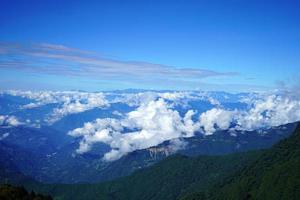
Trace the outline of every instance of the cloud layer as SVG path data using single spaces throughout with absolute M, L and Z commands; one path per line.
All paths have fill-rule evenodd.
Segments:
M 284 92 L 240 94 L 235 94 L 212 92 L 186 91 L 187 92 L 157 92 L 153 91 L 135 92 L 102 92 L 98 93 L 78 92 L 73 91 L 65 92 L 61 92 L 45 91 L 41 92 L 23 91 L 9 91 L 2 94 L 5 94 L 23 97 L 32 101 L 21 106 L 19 110 L 30 109 L 49 104 L 55 104 L 51 113 L 47 114 L 44 120 L 50 125 L 68 115 L 79 113 L 92 109 L 99 108 L 111 113 L 111 117 L 102 118 L 98 118 L 93 121 L 87 122 L 81 127 L 69 131 L 69 135 L 80 138 L 78 153 L 85 153 L 92 149 L 94 144 L 99 143 L 104 143 L 110 146 L 111 150 L 105 154 L 103 159 L 109 161 L 115 160 L 128 153 L 138 149 L 150 148 L 168 140 L 173 140 L 173 149 L 182 148 L 182 144 L 180 138 L 191 137 L 198 133 L 209 135 L 219 130 L 248 130 L 263 129 L 288 123 L 300 121 L 300 98 L 292 92 Z M 19 119 L 12 115 L 7 114 L 0 116 L 0 125 L 18 126 L 19 125 L 30 126 L 30 120 L 23 119 Z M 126 107 L 125 111 L 120 108 L 124 106 Z M 39 127 L 32 124 L 31 127 Z
M 18 121 L 20 120 L 16 119 L 18 118 L 12 115 L 0 115 L 0 126 L 17 126 L 22 125 L 25 123 Z
M 201 114 L 200 119 L 200 126 L 202 126 L 206 134 L 211 134 L 215 132 L 217 128 L 225 130 L 230 128 L 234 129 L 243 130 L 252 130 L 271 127 L 294 122 L 300 121 L 300 102 L 299 97 L 284 96 L 280 95 L 272 94 L 263 94 L 256 98 L 247 100 L 249 106 L 249 110 L 228 110 L 221 108 L 214 108 L 205 112 Z
M 119 120 L 107 118 L 103 119 L 98 119 L 93 122 L 86 123 L 83 127 L 74 130 L 68 133 L 75 137 L 82 137 L 78 153 L 84 153 L 90 150 L 94 143 L 101 142 L 108 144 L 112 150 L 104 155 L 104 159 L 109 161 L 117 159 L 127 153 L 138 149 L 142 149 L 157 145 L 167 140 L 171 140 L 176 138 L 191 137 L 197 132 L 207 135 L 212 134 L 218 130 L 249 130 L 262 129 L 298 121 L 300 120 L 300 100 L 286 96 L 271 94 L 263 94 L 251 95 L 252 98 L 242 98 L 241 101 L 248 103 L 248 109 L 244 110 L 240 109 L 227 109 L 222 106 L 221 103 L 211 97 L 206 98 L 215 107 L 200 114 L 198 120 L 192 120 L 195 114 L 195 110 L 188 110 L 182 117 L 174 108 L 174 103 L 169 103 L 161 97 L 179 97 L 181 96 L 177 94 L 171 95 L 162 95 L 156 94 L 160 97 L 156 99 L 142 96 L 146 103 L 142 103 L 137 109 L 127 114 L 123 119 Z
M 188 80 L 189 82 L 198 81 L 203 78 L 221 76 L 231 76 L 236 75 L 236 73 L 228 72 L 219 72 L 211 70 L 197 68 L 177 67 L 151 63 L 132 61 L 124 61 L 99 57 L 94 53 L 68 47 L 62 45 L 46 44 L 29 44 L 7 43 L 2 42 L 0 45 L 0 69 L 17 70 L 33 73 L 67 76 L 84 77 L 91 78 L 103 81 L 110 81 L 144 83 L 154 83 L 158 81 L 162 81 L 166 82 L 171 81 L 183 81 Z
M 167 140 L 183 137 L 191 137 L 196 129 L 191 118 L 193 116 L 194 112 L 190 110 L 186 113 L 184 117 L 180 117 L 179 113 L 169 108 L 168 104 L 161 98 L 156 101 L 151 101 L 147 104 L 143 104 L 134 111 L 128 113 L 124 119 L 118 120 L 109 118 L 103 119 L 98 119 L 91 123 L 86 123 L 83 128 L 78 128 L 68 133 L 72 136 L 84 138 L 80 141 L 80 146 L 77 152 L 82 153 L 89 151 L 93 143 L 102 142 L 109 145 L 112 150 L 104 155 L 104 159 L 109 161 L 118 159 L 125 154 L 134 150 L 147 148 L 161 143 Z M 126 128 L 126 133 L 123 133 Z
M 59 104 L 59 106 L 54 109 L 52 113 L 45 119 L 49 124 L 51 124 L 70 114 L 80 113 L 89 110 L 96 108 L 103 108 L 109 105 L 106 99 L 104 94 L 100 92 L 98 93 L 93 93 L 70 91 L 61 92 L 47 91 L 36 92 L 28 91 L 10 90 L 5 93 L 15 96 L 19 96 L 30 99 L 34 101 L 28 104 L 22 106 L 23 109 L 30 109 L 38 107 L 49 104 Z

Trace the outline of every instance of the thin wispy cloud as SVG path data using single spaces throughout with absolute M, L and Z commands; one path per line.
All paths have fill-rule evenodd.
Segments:
M 19 70 L 32 73 L 73 76 L 86 77 L 97 79 L 112 79 L 132 81 L 143 81 L 147 82 L 155 80 L 177 81 L 188 79 L 189 81 L 193 80 L 198 81 L 208 77 L 229 76 L 237 75 L 237 73 L 231 72 L 219 72 L 205 69 L 181 67 L 177 67 L 151 63 L 136 61 L 126 61 L 104 58 L 96 55 L 96 53 L 86 51 L 61 45 L 57 45 L 44 43 L 36 44 L 4 43 L 0 43 L 0 68 L 5 69 L 10 69 Z

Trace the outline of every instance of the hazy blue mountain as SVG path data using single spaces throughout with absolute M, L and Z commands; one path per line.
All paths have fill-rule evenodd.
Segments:
M 120 116 L 113 114 L 115 113 L 112 112 L 117 111 L 121 113 L 126 113 L 130 111 L 132 111 L 133 108 L 123 103 L 114 103 L 110 105 L 110 107 L 104 109 L 96 108 L 79 113 L 71 114 L 67 116 L 66 116 L 61 119 L 50 125 L 50 127 L 56 130 L 67 133 L 67 132 L 76 128 L 81 127 L 85 124 L 84 123 L 92 121 L 98 118 L 119 118 Z
M 0 92 L 0 115 L 8 114 L 13 112 L 19 109 L 21 105 L 22 106 L 25 105 L 31 102 L 33 102 L 32 101 L 26 98 L 25 98 L 18 96 L 14 96 L 7 94 L 1 94 Z

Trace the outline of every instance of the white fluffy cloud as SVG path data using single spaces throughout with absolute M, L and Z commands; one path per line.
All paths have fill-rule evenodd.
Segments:
M 132 93 L 114 94 L 117 97 L 113 98 L 112 103 L 125 103 L 132 107 L 138 106 L 144 103 L 144 104 L 157 99 L 158 98 L 158 94 L 154 92 L 141 92 L 137 93 Z
M 203 127 L 204 130 L 207 135 L 212 134 L 216 131 L 216 127 L 222 129 L 228 129 L 230 126 L 233 120 L 235 112 L 234 111 L 230 111 L 218 108 L 214 108 L 212 109 L 207 111 L 201 114 L 199 119 L 200 123 L 200 126 Z
M 28 91 L 14 90 L 11 90 L 6 92 L 6 93 L 14 96 L 19 96 L 33 100 L 35 102 L 32 102 L 23 106 L 23 108 L 28 109 L 29 109 L 52 103 L 57 103 L 62 102 L 67 100 L 69 95 L 70 95 L 74 92 L 64 92 L 44 91 Z
M 25 123 L 18 121 L 20 120 L 16 119 L 18 118 L 12 115 L 11 116 L 7 115 L 0 115 L 0 125 L 13 126 L 18 126 L 23 124 Z
M 249 106 L 247 110 L 230 109 L 222 107 L 221 103 L 205 94 L 197 95 L 189 93 L 189 97 L 212 102 L 216 107 L 201 113 L 198 120 L 191 120 L 196 113 L 192 110 L 187 111 L 184 116 L 180 116 L 173 106 L 175 101 L 187 98 L 186 94 L 183 95 L 179 93 L 172 95 L 168 93 L 154 93 L 142 93 L 126 95 L 127 99 L 125 101 L 129 103 L 134 101 L 133 105 L 139 105 L 135 110 L 128 113 L 121 119 L 111 119 L 113 118 L 98 119 L 93 122 L 88 122 L 82 127 L 69 132 L 69 134 L 75 137 L 82 137 L 77 153 L 83 153 L 89 151 L 94 143 L 101 142 L 107 144 L 111 147 L 111 151 L 104 155 L 104 160 L 115 160 L 127 153 L 138 149 L 142 149 L 157 145 L 167 140 L 173 140 L 177 138 L 192 137 L 197 130 L 205 135 L 209 135 L 220 129 L 224 130 L 228 129 L 235 130 L 251 130 L 271 127 L 293 122 L 300 121 L 300 100 L 289 96 L 266 94 L 257 95 L 253 98 L 243 99 Z
M 110 105 L 109 104 L 105 97 L 104 93 L 101 92 L 95 93 L 82 92 L 72 91 L 57 92 L 53 91 L 42 91 L 38 92 L 28 91 L 10 90 L 12 91 L 7 91 L 8 94 L 16 96 L 19 96 L 33 100 L 34 101 L 21 107 L 24 109 L 30 109 L 48 104 L 55 104 L 53 103 L 60 104 L 53 111 L 46 119 L 47 122 L 51 124 L 65 116 L 70 114 L 83 112 L 91 109 L 98 108 L 102 108 Z
M 157 145 L 164 141 L 182 137 L 189 137 L 193 136 L 194 132 L 198 127 L 191 119 L 194 113 L 192 110 L 187 112 L 184 117 L 181 117 L 177 111 L 171 109 L 167 103 L 161 98 L 155 101 L 151 101 L 147 104 L 143 104 L 134 111 L 128 113 L 124 119 L 119 120 L 108 118 L 102 119 L 98 119 L 91 123 L 86 123 L 83 128 L 78 128 L 68 133 L 72 136 L 77 137 L 82 137 L 79 148 L 76 152 L 83 153 L 89 150 L 94 143 L 101 142 L 108 144 L 113 149 L 104 155 L 104 159 L 109 161 L 117 159 L 127 153 L 138 149 L 142 149 Z
M 105 143 L 111 147 L 111 151 L 104 155 L 104 160 L 115 160 L 127 153 L 138 149 L 142 149 L 157 145 L 167 140 L 175 141 L 172 149 L 179 148 L 184 143 L 176 138 L 191 137 L 198 131 L 206 135 L 212 134 L 219 129 L 244 130 L 251 130 L 271 127 L 293 122 L 300 121 L 300 98 L 296 95 L 285 92 L 273 94 L 251 94 L 235 95 L 223 93 L 214 93 L 193 91 L 191 92 L 152 92 L 126 93 L 119 92 L 93 93 L 69 91 L 70 92 L 55 92 L 51 91 L 35 92 L 9 91 L 8 93 L 12 95 L 26 97 L 33 101 L 29 104 L 25 105 L 22 109 L 28 109 L 47 104 L 55 103 L 56 106 L 50 114 L 46 116 L 46 121 L 51 124 L 65 116 L 70 114 L 83 112 L 90 109 L 107 107 L 115 103 L 128 104 L 132 109 L 127 113 L 115 107 L 111 110 L 113 118 L 104 118 L 85 123 L 83 127 L 72 130 L 68 133 L 75 137 L 80 137 L 81 139 L 77 153 L 83 153 L 89 151 L 95 143 Z M 21 119 L 22 122 L 14 116 L 2 115 L 0 118 L 0 125 L 17 126 L 23 124 L 27 125 L 32 122 L 29 120 Z M 209 102 L 214 108 L 199 114 L 199 119 L 196 119 L 196 112 L 188 109 L 194 109 L 188 104 L 192 101 L 199 101 L 199 107 L 203 101 Z M 248 104 L 248 108 L 239 109 L 237 108 L 224 107 L 223 100 L 231 102 L 231 97 L 235 103 L 239 101 Z M 177 109 L 189 110 L 184 114 L 180 114 L 183 110 L 174 110 Z
M 172 105 L 179 105 L 188 109 L 188 102 L 192 100 L 202 100 L 210 102 L 213 105 L 219 106 L 220 104 L 217 100 L 213 98 L 206 92 L 186 92 L 182 91 L 166 92 L 160 92 L 148 91 L 136 93 L 125 93 L 95 92 L 95 93 L 72 91 L 32 91 L 10 90 L 11 91 L 2 92 L 14 96 L 18 96 L 32 100 L 30 103 L 20 106 L 20 109 L 31 109 L 43 106 L 49 104 L 54 104 L 54 109 L 41 120 L 41 123 L 45 122 L 51 124 L 70 114 L 78 113 L 97 108 L 109 107 L 112 103 L 122 103 L 127 104 L 132 107 L 138 107 L 149 102 L 158 100 L 160 97 Z M 39 126 L 39 124 L 35 124 L 35 128 Z
M 246 130 L 252 130 L 264 128 L 268 128 L 274 126 L 278 126 L 284 124 L 300 121 L 300 99 L 290 98 L 289 96 L 273 95 L 261 95 L 260 97 L 253 99 L 248 99 L 247 101 L 250 107 L 250 110 L 228 110 L 220 108 L 214 108 L 205 112 L 200 115 L 200 125 L 204 130 L 206 134 L 211 134 L 216 131 L 216 128 L 223 129 L 228 129 L 233 124 L 233 129 Z
M 298 121 L 300 120 L 300 100 L 288 97 L 288 96 L 269 95 L 262 98 L 263 99 L 253 100 L 252 107 L 249 111 L 245 112 L 241 112 L 238 117 L 237 122 L 238 126 L 242 129 L 251 130 L 259 128 L 275 126 Z
M 189 101 L 196 100 L 201 100 L 206 101 L 212 104 L 213 105 L 218 106 L 221 104 L 217 99 L 213 98 L 209 92 L 193 91 L 181 91 L 165 92 L 161 92 L 148 91 L 144 92 L 134 93 L 129 93 L 115 94 L 118 96 L 109 102 L 112 103 L 117 103 L 115 102 L 125 103 L 133 107 L 139 106 L 143 104 L 148 103 L 151 101 L 154 101 L 160 98 L 161 98 L 167 101 L 172 102 L 172 105 L 180 105 L 185 106 L 187 105 Z
M 54 109 L 52 114 L 49 117 L 47 121 L 50 123 L 52 123 L 58 120 L 67 115 L 77 113 L 83 112 L 92 109 L 97 108 L 101 108 L 105 107 L 109 105 L 107 100 L 105 99 L 105 95 L 102 93 L 80 93 L 78 94 L 73 96 L 66 99 L 61 107 L 57 108 Z
M 6 138 L 11 134 L 7 132 L 1 135 L 0 136 L 0 141 L 5 139 Z

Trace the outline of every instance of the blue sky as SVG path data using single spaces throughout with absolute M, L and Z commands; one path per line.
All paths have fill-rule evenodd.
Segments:
M 77 89 L 90 91 L 132 88 L 156 89 L 195 90 L 193 89 L 239 91 L 267 90 L 278 87 L 276 83 L 281 81 L 290 82 L 299 78 L 300 60 L 300 1 L 244 1 L 240 0 L 208 1 L 112 1 L 61 1 L 48 0 L 26 1 L 2 0 L 0 8 L 0 89 L 30 89 L 39 90 L 43 89 L 62 90 Z

